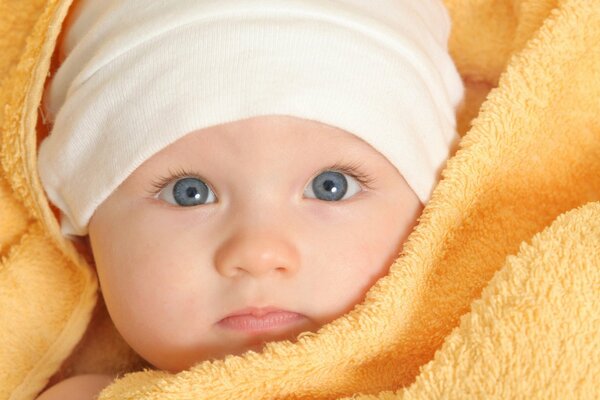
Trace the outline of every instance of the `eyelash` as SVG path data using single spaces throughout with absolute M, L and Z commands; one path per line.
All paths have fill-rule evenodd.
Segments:
M 376 179 L 372 176 L 361 171 L 361 162 L 355 162 L 347 164 L 340 163 L 338 162 L 331 166 L 322 170 L 319 174 L 326 171 L 333 170 L 347 174 L 355 179 L 363 186 L 368 189 L 373 189 L 372 185 Z M 183 168 L 179 168 L 174 171 L 169 170 L 168 176 L 158 178 L 158 179 L 151 182 L 152 190 L 148 191 L 152 196 L 156 196 L 162 190 L 171 182 L 182 178 L 191 177 L 200 179 L 208 185 L 205 179 L 198 173 L 192 170 L 186 170 Z

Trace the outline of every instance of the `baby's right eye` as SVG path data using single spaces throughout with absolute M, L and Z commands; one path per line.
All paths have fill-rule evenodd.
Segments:
M 175 180 L 167 185 L 159 192 L 158 197 L 173 205 L 178 205 L 188 207 L 200 205 L 214 202 L 215 196 L 211 189 L 200 179 L 192 177 L 188 177 L 177 180 Z

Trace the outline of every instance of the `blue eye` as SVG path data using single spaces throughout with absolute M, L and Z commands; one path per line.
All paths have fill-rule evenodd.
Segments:
M 354 178 L 348 175 L 334 171 L 325 171 L 318 175 L 312 180 L 312 184 L 308 185 L 304 192 L 307 197 L 327 201 L 338 201 L 344 199 L 346 194 L 350 193 L 350 197 L 361 191 L 360 186 Z M 347 178 L 346 177 L 350 178 L 350 182 Z
M 178 205 L 185 207 L 195 206 L 209 203 L 209 200 L 214 203 L 215 196 L 211 189 L 201 180 L 197 178 L 188 177 L 171 182 L 159 193 L 158 197 L 161 198 L 171 204 Z

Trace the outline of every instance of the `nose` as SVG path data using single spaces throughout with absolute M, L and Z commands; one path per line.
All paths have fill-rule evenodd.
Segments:
M 275 272 L 285 275 L 292 275 L 297 271 L 300 261 L 299 253 L 294 245 L 288 240 L 274 233 L 266 233 L 246 232 L 236 234 L 224 242 L 216 251 L 214 260 L 217 271 L 224 277 L 233 277 L 248 274 L 256 278 Z

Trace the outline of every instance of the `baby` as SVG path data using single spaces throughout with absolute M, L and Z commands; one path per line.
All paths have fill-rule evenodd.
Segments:
M 446 47 L 451 23 L 441 0 L 178 0 L 147 2 L 140 0 L 80 0 L 72 9 L 60 49 L 64 59 L 47 87 L 43 102 L 53 129 L 39 147 L 39 174 L 50 201 L 61 210 L 61 230 L 67 238 L 87 244 L 111 320 L 129 346 L 155 367 L 177 373 L 201 361 L 260 350 L 265 342 L 296 338 L 300 332 L 312 331 L 350 311 L 378 279 L 385 276 L 415 224 L 459 138 L 455 130 L 455 110 L 463 96 L 462 83 Z M 42 394 L 39 399 L 59 398 L 66 392 L 92 398 L 115 377 L 88 375 L 65 380 Z

